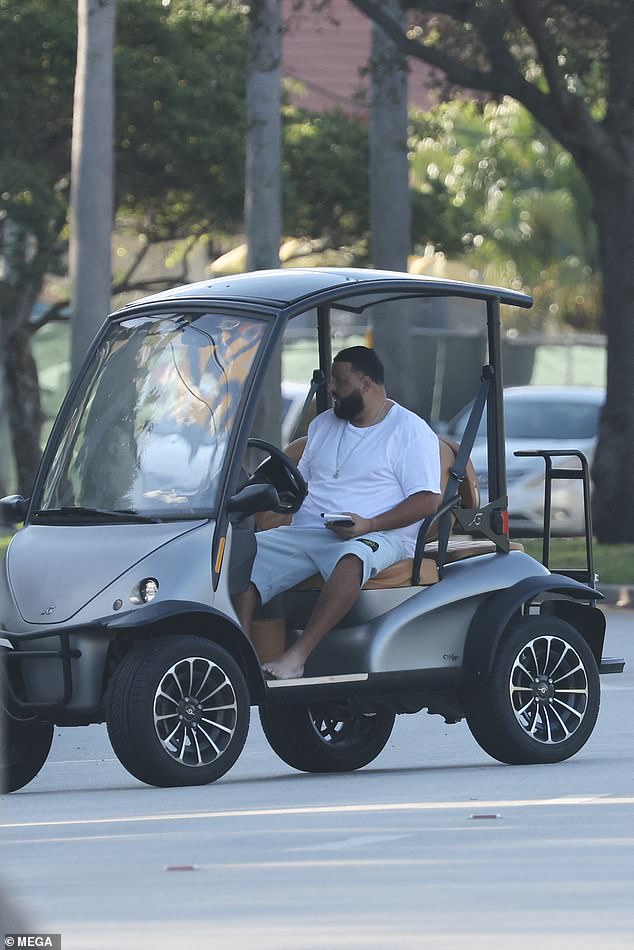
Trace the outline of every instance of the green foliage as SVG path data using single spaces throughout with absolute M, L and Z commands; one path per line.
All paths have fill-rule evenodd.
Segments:
M 446 0 L 442 3 L 432 3 L 428 0 L 407 0 L 403 5 L 411 37 L 428 51 L 428 60 L 439 69 L 430 79 L 447 93 L 456 88 L 476 90 L 492 93 L 510 92 L 509 85 L 514 85 L 518 100 L 532 102 L 536 110 L 549 111 L 545 100 L 554 89 L 566 109 L 568 104 L 561 92 L 571 93 L 597 112 L 596 118 L 603 117 L 606 99 L 609 95 L 610 62 L 620 43 L 627 44 L 632 21 L 632 8 L 628 0 L 551 0 L 543 6 L 527 0 L 510 4 L 504 0 Z M 358 5 L 371 16 L 382 16 L 380 0 L 361 1 Z
M 70 133 L 76 39 L 76 3 L 71 0 L 59 0 L 54 4 L 41 0 L 0 0 L 0 53 L 3 75 L 0 91 L 0 120 L 2 127 L 2 158 L 14 157 L 18 162 L 37 163 L 41 169 L 48 171 L 48 180 L 53 184 L 68 167 L 69 157 L 68 146 Z
M 140 0 L 118 0 L 116 58 L 116 190 L 119 221 L 151 241 L 239 231 L 242 223 L 245 116 L 244 108 L 245 14 L 239 4 L 204 0 L 173 0 L 163 3 Z M 430 244 L 478 271 L 484 280 L 531 288 L 539 304 L 534 312 L 581 327 L 591 326 L 598 296 L 595 231 L 590 223 L 588 192 L 569 155 L 542 131 L 528 113 L 507 100 L 482 107 L 459 100 L 413 118 L 410 145 L 412 164 L 413 238 L 421 249 Z M 0 91 L 2 211 L 22 228 L 20 241 L 12 238 L 17 257 L 39 273 L 59 270 L 65 248 L 76 33 L 76 0 L 0 0 L 0 49 L 5 77 Z M 368 235 L 367 125 L 336 111 L 316 116 L 290 106 L 284 110 L 284 217 L 286 234 L 322 239 L 327 247 L 359 245 Z M 583 55 L 583 42 L 577 54 L 595 94 L 600 85 Z M 438 43 L 445 34 L 430 29 L 425 42 Z M 26 235 L 35 240 L 36 254 L 25 252 Z
M 188 234 L 235 228 L 242 215 L 245 118 L 244 95 L 245 50 L 243 13 L 232 4 L 185 0 L 162 6 L 131 0 L 121 0 L 118 18 L 118 42 L 116 54 L 117 97 L 117 186 L 120 212 L 138 221 L 142 218 L 149 239 L 164 240 Z
M 284 211 L 285 233 L 308 238 L 323 237 L 332 248 L 354 243 L 366 235 L 369 227 L 368 138 L 366 125 L 338 111 L 314 115 L 300 109 L 286 108 L 284 116 Z
M 236 5 L 204 0 L 186 0 L 165 4 L 135 0 L 119 0 L 115 57 L 116 91 L 116 188 L 118 212 L 146 233 L 149 240 L 164 239 L 207 230 L 235 227 L 242 214 L 244 115 L 244 15 Z M 3 134 L 0 150 L 0 174 L 3 185 L 0 213 L 36 242 L 29 255 L 20 255 L 21 265 L 41 272 L 64 252 L 76 49 L 76 0 L 0 0 L 0 55 L 3 66 L 3 83 L 0 92 L 0 118 Z
M 634 585 L 634 544 L 612 544 L 600 543 L 595 540 L 593 550 L 595 571 L 599 574 L 599 588 L 602 584 Z M 585 539 L 580 538 L 553 538 L 551 542 L 550 569 L 554 571 L 561 570 L 585 568 Z M 542 555 L 542 539 L 522 539 L 525 551 L 532 556 L 541 561 Z
M 56 240 L 64 223 L 67 196 L 75 49 L 75 5 L 69 0 L 52 5 L 44 0 L 0 0 L 0 59 L 4 73 L 0 90 L 0 125 L 2 132 L 0 147 L 0 225 L 10 218 L 14 228 L 8 234 L 3 226 L 0 252 L 9 258 L 10 272 L 18 279 L 25 259 L 31 260 L 39 278 L 44 270 L 57 270 L 61 252 Z M 27 250 L 24 245 L 28 238 L 30 245 Z
M 460 249 L 467 263 L 489 281 L 519 288 L 529 288 L 536 300 L 535 317 L 542 323 L 556 320 L 576 327 L 591 328 L 598 308 L 599 291 L 596 234 L 591 222 L 589 192 L 570 155 L 540 128 L 529 113 L 510 99 L 481 106 L 472 102 L 458 101 L 441 105 L 431 113 L 414 117 L 411 143 L 413 181 L 422 198 L 431 200 L 438 208 L 424 234 L 426 240 L 453 256 Z

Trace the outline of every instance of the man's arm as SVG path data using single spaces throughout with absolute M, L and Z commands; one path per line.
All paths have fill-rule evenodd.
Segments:
M 354 519 L 354 525 L 348 527 L 332 525 L 328 526 L 342 539 L 359 537 L 366 534 L 393 530 L 411 525 L 436 512 L 441 498 L 440 494 L 425 491 L 421 491 L 411 495 L 392 508 L 370 519 L 366 519 L 355 513 L 347 512 Z

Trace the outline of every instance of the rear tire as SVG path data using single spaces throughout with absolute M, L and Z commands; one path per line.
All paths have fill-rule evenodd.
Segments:
M 600 688 L 597 662 L 587 642 L 575 628 L 559 618 L 540 615 L 524 617 L 509 626 L 503 635 L 495 656 L 491 672 L 483 684 L 463 696 L 468 726 L 479 745 L 492 757 L 509 764 L 542 764 L 562 761 L 579 752 L 590 736 L 596 723 L 600 701 Z
M 52 723 L 33 720 L 17 720 L 3 710 L 3 754 L 0 758 L 2 765 L 0 776 L 0 790 L 4 793 L 16 791 L 29 783 L 39 772 L 47 759 L 53 740 L 54 728 Z
M 341 772 L 359 769 L 374 760 L 384 748 L 392 732 L 395 714 L 386 712 L 366 713 L 352 710 L 341 704 L 323 704 L 311 706 L 260 706 L 260 718 L 266 738 L 277 755 L 291 767 L 308 772 Z
M 110 685 L 107 707 L 107 724 L 110 740 L 116 755 L 130 773 L 147 784 L 164 787 L 208 784 L 218 779 L 232 767 L 242 750 L 247 736 L 250 716 L 249 694 L 243 674 L 236 662 L 222 647 L 203 638 L 186 636 L 157 638 L 134 647 L 117 668 Z

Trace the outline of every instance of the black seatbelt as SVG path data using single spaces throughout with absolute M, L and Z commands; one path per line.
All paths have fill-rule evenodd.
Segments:
M 473 404 L 454 463 L 450 469 L 450 473 L 440 506 L 435 515 L 427 517 L 421 524 L 417 538 L 412 575 L 412 585 L 418 585 L 421 565 L 428 533 L 434 523 L 439 522 L 437 563 L 441 571 L 443 567 L 451 528 L 451 511 L 459 501 L 459 493 L 487 400 L 490 386 L 494 376 L 492 367 L 488 364 L 483 367 L 480 387 Z
M 303 420 L 308 407 L 318 389 L 325 385 L 327 378 L 326 373 L 321 369 L 315 369 L 313 372 L 310 387 L 304 403 L 290 438 L 291 442 Z

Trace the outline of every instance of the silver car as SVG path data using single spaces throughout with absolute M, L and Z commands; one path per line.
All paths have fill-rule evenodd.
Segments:
M 600 412 L 605 400 L 605 390 L 600 387 L 544 386 L 521 386 L 504 390 L 507 481 L 510 527 L 515 536 L 541 534 L 543 529 L 544 497 L 544 461 L 540 458 L 517 458 L 515 452 L 530 450 L 577 449 L 583 452 L 591 465 L 596 445 Z M 585 531 L 580 482 L 563 480 L 553 483 L 551 533 L 559 535 L 580 535 Z M 487 496 L 487 465 L 486 420 L 485 416 L 480 425 L 471 456 L 483 496 Z M 459 412 L 447 426 L 446 435 L 459 442 L 469 417 L 470 405 Z M 556 465 L 566 468 L 579 468 L 579 460 L 572 456 L 558 458 Z

